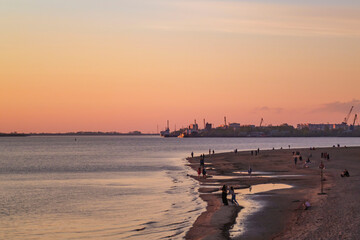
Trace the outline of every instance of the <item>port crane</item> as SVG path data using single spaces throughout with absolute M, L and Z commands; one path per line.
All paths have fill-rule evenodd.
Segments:
M 355 125 L 357 118 L 357 114 L 355 114 L 353 122 L 351 126 L 350 127 L 351 130 L 354 130 L 355 129 Z
M 343 120 L 342 124 L 347 125 L 347 123 L 348 121 L 354 106 L 351 106 L 350 110 L 348 114 L 344 119 L 344 122 Z
M 356 113 L 353 121 L 353 124 L 352 125 L 354 126 L 357 119 L 357 115 Z
M 263 122 L 263 118 L 262 117 L 259 125 L 259 127 L 261 127 Z

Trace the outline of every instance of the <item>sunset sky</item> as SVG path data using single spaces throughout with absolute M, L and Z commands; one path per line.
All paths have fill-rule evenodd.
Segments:
M 231 122 L 258 125 L 263 116 L 265 124 L 330 123 L 341 123 L 352 105 L 355 113 L 360 113 L 360 1 L 313 0 L 303 1 L 279 0 L 275 1 L 207 0 L 80 0 L 67 1 L 53 0 L 0 0 L 0 132 L 16 132 L 129 131 L 156 132 L 158 124 L 161 131 L 169 119 L 171 128 L 185 126 L 196 119 L 201 124 L 203 119 L 216 125 L 222 124 L 224 115 Z

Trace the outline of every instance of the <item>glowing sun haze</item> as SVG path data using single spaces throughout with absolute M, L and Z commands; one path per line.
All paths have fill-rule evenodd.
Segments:
M 184 126 L 196 119 L 201 123 L 203 118 L 217 126 L 226 115 L 229 121 L 244 124 L 258 124 L 263 116 L 265 124 L 297 123 L 308 122 L 340 123 L 353 104 L 355 112 L 360 113 L 360 1 L 278 1 L 184 0 L 122 0 L 26 1 L 6 0 L 0 2 L 0 84 L 0 132 L 46 132 L 89 131 L 132 131 L 155 132 L 157 124 L 161 130 L 169 118 L 172 128 Z

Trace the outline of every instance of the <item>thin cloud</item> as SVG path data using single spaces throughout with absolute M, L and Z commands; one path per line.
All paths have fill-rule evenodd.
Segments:
M 331 112 L 342 113 L 346 113 L 350 110 L 351 106 L 355 106 L 354 107 L 353 111 L 359 111 L 360 109 L 360 100 L 356 99 L 353 99 L 353 100 L 346 102 L 341 102 L 339 101 L 322 104 L 321 106 L 317 108 L 310 112 Z
M 254 110 L 259 111 L 273 112 L 280 113 L 284 111 L 284 109 L 279 107 L 271 108 L 273 107 L 262 106 L 264 107 L 260 107 Z
M 166 6 L 172 15 L 166 18 L 154 19 L 150 22 L 147 21 L 144 27 L 158 30 L 171 31 L 204 32 L 215 32 L 245 34 L 283 35 L 298 36 L 337 36 L 360 37 L 360 8 L 356 7 L 336 7 L 312 6 L 301 5 L 297 6 L 282 4 L 272 4 L 241 2 L 206 1 L 172 1 Z

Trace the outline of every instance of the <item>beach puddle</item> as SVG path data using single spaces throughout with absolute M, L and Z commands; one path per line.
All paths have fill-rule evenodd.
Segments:
M 212 175 L 214 176 L 209 176 L 207 177 L 213 179 L 217 180 L 221 180 L 234 179 L 248 177 L 250 176 L 245 176 L 235 175 L 231 176 L 221 175 Z
M 254 171 L 253 170 L 252 175 L 267 175 L 274 174 L 274 172 L 266 172 L 258 171 Z M 232 173 L 237 174 L 249 175 L 247 171 L 236 171 Z
M 253 185 L 249 187 L 245 185 L 236 186 L 232 186 L 235 188 L 235 192 L 237 196 L 246 195 L 250 195 L 259 193 L 268 192 L 274 190 L 278 190 L 292 188 L 292 186 L 287 184 L 280 184 L 266 183 L 268 184 L 263 184 Z M 212 192 L 214 194 L 218 194 L 222 193 L 222 191 L 219 187 L 219 190 Z M 204 188 L 217 188 L 217 186 L 207 186 Z M 203 187 L 202 185 L 200 188 Z
M 224 175 L 220 175 L 208 176 L 208 178 L 219 180 L 240 179 L 249 178 L 279 178 L 296 177 L 300 177 L 305 175 L 298 175 L 294 174 L 288 175 L 271 175 L 271 173 L 268 174 L 270 175 L 257 175 L 253 174 L 249 175 L 234 175 L 230 176 Z
M 271 191 L 274 190 L 278 190 L 292 188 L 292 186 L 287 184 L 275 184 L 270 183 L 266 184 L 262 184 L 254 185 L 250 186 L 250 188 L 236 190 L 236 193 L 241 194 L 247 195 L 248 194 L 254 194 Z

